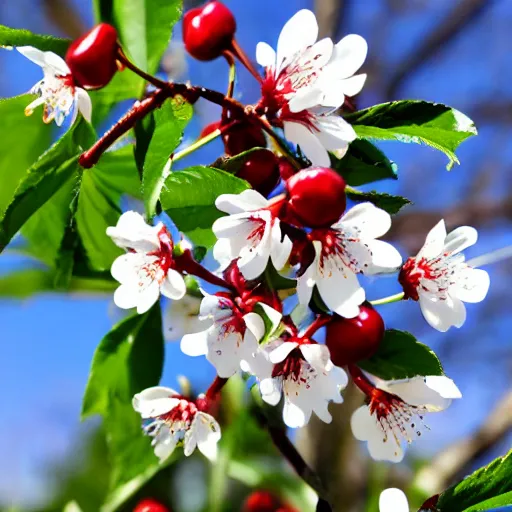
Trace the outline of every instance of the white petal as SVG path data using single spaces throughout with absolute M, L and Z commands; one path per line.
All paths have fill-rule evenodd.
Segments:
M 160 295 L 160 289 L 157 281 L 153 281 L 143 292 L 139 294 L 139 298 L 137 306 L 137 313 L 142 314 L 146 313 L 158 300 Z
M 133 407 L 136 412 L 140 413 L 143 418 L 150 418 L 159 416 L 167 413 L 173 409 L 179 403 L 179 399 L 174 397 L 179 394 L 174 390 L 170 388 L 159 386 L 148 388 L 134 396 L 132 402 Z
M 360 74 L 349 78 L 344 79 L 340 84 L 340 88 L 346 96 L 351 97 L 357 95 L 362 89 L 365 83 L 367 78 L 367 74 Z
M 422 313 L 427 322 L 434 328 L 441 332 L 446 332 L 452 326 L 461 327 L 465 321 L 466 317 L 466 310 L 462 301 L 456 298 L 453 299 L 448 297 L 444 300 L 434 300 L 425 294 L 420 292 L 419 301 Z
M 356 205 L 349 210 L 340 220 L 340 224 L 355 227 L 361 231 L 361 236 L 367 238 L 377 238 L 385 234 L 391 226 L 391 217 L 388 213 L 369 202 L 365 202 Z
M 284 342 L 276 348 L 269 354 L 269 358 L 271 362 L 275 364 L 284 361 L 293 350 L 298 346 L 298 342 Z
M 41 67 L 43 67 L 46 65 L 45 52 L 33 47 L 29 46 L 22 46 L 20 47 L 16 47 L 17 51 L 19 52 L 28 59 Z
M 58 75 L 64 75 L 72 74 L 66 62 L 58 55 L 52 52 L 48 51 L 44 53 L 45 66 L 50 69 L 53 74 Z
M 241 333 L 233 331 L 224 331 L 220 329 L 210 329 L 208 339 L 208 346 L 207 359 L 215 368 L 219 377 L 224 378 L 228 378 L 235 374 L 240 369 L 241 353 L 243 351 L 245 343 Z M 257 349 L 257 344 L 255 343 L 254 349 Z
M 329 371 L 334 367 L 330 359 L 330 354 L 329 350 L 326 345 L 316 344 L 304 344 L 299 347 L 306 361 L 310 363 L 313 367 L 319 371 Z
M 128 248 L 143 252 L 150 252 L 160 248 L 160 244 L 158 238 L 158 231 L 164 225 L 160 224 L 154 227 L 148 225 L 140 214 L 134 211 L 129 211 L 122 214 L 115 227 L 108 227 L 106 231 L 107 235 L 113 239 L 114 243 L 120 247 L 124 248 Z
M 274 67 L 276 64 L 276 53 L 271 46 L 264 42 L 258 42 L 256 49 L 256 60 L 259 65 L 265 67 L 265 68 L 270 67 Z
M 318 138 L 324 147 L 328 150 L 337 150 L 346 146 L 347 143 L 355 140 L 357 136 L 352 126 L 345 120 L 341 117 L 334 115 L 327 116 L 322 116 L 317 118 L 317 126 L 320 131 L 317 135 Z
M 302 276 L 298 277 L 297 282 L 297 294 L 300 304 L 304 306 L 308 305 L 311 299 L 314 287 L 316 283 L 316 262 L 313 262 L 308 268 Z
M 309 419 L 311 412 L 308 416 L 300 407 L 289 401 L 285 401 L 283 409 L 283 420 L 286 425 L 290 428 L 300 428 L 306 425 Z
M 373 435 L 374 431 L 373 425 L 375 421 L 373 417 L 370 413 L 368 405 L 363 405 L 358 408 L 352 415 L 351 420 L 351 428 L 354 436 L 357 440 L 362 441 L 366 441 Z
M 205 330 L 197 333 L 187 334 L 182 338 L 180 345 L 181 350 L 184 354 L 195 357 L 207 354 L 208 350 L 207 342 L 208 338 L 209 330 Z
M 160 286 L 160 290 L 162 294 L 171 299 L 176 300 L 182 299 L 186 292 L 186 285 L 182 275 L 178 272 L 172 268 L 168 270 L 167 275 Z
M 409 507 L 407 498 L 405 494 L 400 489 L 394 488 L 388 488 L 381 493 L 379 499 L 379 512 L 409 512 Z
M 443 251 L 445 240 L 447 236 L 445 224 L 444 220 L 440 220 L 430 231 L 427 236 L 425 243 L 422 248 L 418 253 L 417 258 L 425 258 L 428 260 L 436 257 L 440 255 Z
M 330 159 L 326 149 L 323 146 L 317 137 L 304 126 L 298 123 L 292 122 L 284 122 L 284 133 L 286 138 L 292 142 L 300 146 L 300 148 L 313 165 L 325 167 L 330 167 Z
M 402 263 L 402 257 L 396 248 L 390 244 L 380 240 L 372 240 L 367 242 L 372 254 L 372 266 L 368 271 L 364 271 L 365 274 L 372 274 L 384 272 L 392 272 L 398 270 Z
M 154 452 L 159 459 L 161 463 L 170 456 L 173 452 L 176 446 L 177 442 L 176 438 L 171 434 L 168 428 L 165 431 L 165 435 L 163 430 L 157 437 L 157 441 L 154 446 Z
M 90 97 L 88 93 L 83 89 L 77 87 L 75 91 L 75 96 L 77 104 L 77 108 L 81 113 L 86 121 L 91 122 L 92 116 L 92 102 Z
M 258 302 L 259 306 L 263 309 L 268 319 L 270 320 L 271 324 L 270 332 L 272 333 L 276 330 L 280 323 L 282 318 L 282 314 L 278 311 L 264 303 Z
M 261 316 L 256 313 L 252 312 L 246 314 L 243 318 L 248 330 L 251 332 L 256 339 L 258 341 L 262 339 L 265 333 L 265 324 Z
M 268 205 L 268 201 L 258 192 L 252 189 L 248 189 L 238 194 L 222 194 L 216 199 L 215 204 L 218 209 L 229 214 L 234 214 L 261 209 L 264 208 Z
M 367 56 L 368 46 L 366 40 L 360 36 L 355 34 L 351 34 L 346 36 L 337 43 L 334 50 L 332 59 L 329 65 L 336 68 L 336 75 L 338 79 L 347 78 L 353 75 L 358 71 L 363 64 Z
M 315 43 L 318 36 L 318 25 L 314 13 L 309 10 L 304 9 L 297 12 L 284 26 L 279 37 L 277 47 L 277 67 L 280 68 L 284 60 L 293 56 L 298 52 Z
M 468 247 L 474 245 L 478 238 L 478 233 L 476 229 L 468 226 L 463 226 L 456 229 L 449 234 L 446 238 L 444 242 L 444 251 L 453 253 L 451 254 L 456 254 L 462 251 Z
M 276 270 L 280 270 L 287 264 L 292 248 L 292 243 L 289 237 L 285 235 L 281 241 L 282 236 L 279 220 L 274 220 L 271 233 L 272 240 L 271 259 Z
M 293 96 L 289 102 L 290 111 L 295 113 L 312 108 L 320 104 L 324 96 L 321 90 L 313 87 L 301 89 Z
M 425 381 L 426 385 L 437 393 L 444 398 L 454 399 L 458 399 L 462 397 L 462 395 L 460 391 L 456 385 L 453 380 L 445 376 L 426 376 Z
M 490 284 L 490 279 L 488 273 L 481 269 L 476 269 L 469 267 L 465 267 L 464 269 L 458 272 L 455 277 L 456 281 L 455 285 L 452 285 L 449 290 L 450 295 L 453 295 L 464 302 L 477 303 L 484 300 L 488 292 Z
M 259 385 L 263 400 L 270 405 L 276 405 L 280 402 L 282 392 L 281 379 L 273 378 L 269 377 L 261 380 Z
M 202 454 L 212 461 L 216 460 L 217 450 L 217 444 L 221 437 L 221 431 L 218 422 L 210 415 L 202 412 L 198 412 L 192 423 L 191 428 L 194 432 L 198 448 Z

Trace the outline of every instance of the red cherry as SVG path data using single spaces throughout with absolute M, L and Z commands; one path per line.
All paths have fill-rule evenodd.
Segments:
M 195 58 L 202 61 L 207 61 L 212 60 L 218 57 L 225 51 L 231 49 L 234 35 L 236 31 L 236 21 L 230 10 L 220 2 L 216 1 L 212 1 L 203 6 L 187 11 L 183 18 L 183 40 L 187 51 Z
M 285 157 L 280 157 L 279 160 L 279 171 L 282 179 L 286 181 L 299 171 L 291 164 L 291 162 Z
M 200 138 L 203 138 L 215 131 L 221 127 L 221 123 L 220 121 L 216 121 L 209 124 L 205 126 L 202 130 L 200 134 Z
M 257 149 L 249 154 L 237 173 L 238 177 L 247 181 L 253 188 L 264 196 L 267 196 L 277 185 L 280 179 L 278 160 L 274 153 L 266 149 Z
M 345 180 L 332 169 L 319 167 L 312 167 L 300 171 L 288 179 L 286 183 L 289 199 L 287 206 L 290 214 L 306 226 L 314 228 L 327 227 L 339 220 L 346 207 Z
M 342 366 L 362 360 L 371 357 L 377 350 L 385 332 L 385 326 L 382 317 L 368 302 L 360 306 L 360 313 L 356 318 L 347 319 L 337 316 L 327 325 L 326 332 L 326 344 L 330 351 L 332 362 L 337 366 Z
M 267 491 L 255 491 L 247 497 L 244 503 L 242 508 L 242 512 L 275 512 L 282 507 L 281 501 L 271 493 Z
M 267 146 L 265 135 L 261 129 L 253 124 L 241 121 L 237 121 L 223 136 L 226 154 L 233 156 L 254 148 L 259 147 L 263 148 Z
M 72 42 L 68 49 L 65 58 L 75 81 L 78 85 L 87 89 L 93 89 L 103 87 L 109 83 L 118 69 L 116 62 L 117 54 L 119 46 L 117 42 L 118 36 L 116 29 L 112 26 L 106 23 L 102 23 L 97 25 L 86 34 Z
M 149 498 L 148 499 L 144 499 L 137 504 L 133 512 L 171 512 L 168 508 L 159 502 L 153 499 Z

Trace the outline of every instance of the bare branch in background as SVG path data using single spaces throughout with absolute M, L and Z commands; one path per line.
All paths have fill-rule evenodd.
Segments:
M 508 124 L 512 124 L 512 103 L 505 101 L 500 101 L 490 100 L 485 102 L 479 103 L 471 107 L 471 113 L 474 119 L 475 119 L 492 123 Z
M 315 0 L 315 12 L 319 27 L 319 38 L 328 37 L 335 38 L 336 35 L 341 29 L 343 21 L 343 13 L 346 3 L 344 0 Z
M 445 49 L 447 45 L 469 25 L 478 19 L 481 14 L 494 3 L 493 0 L 462 0 L 449 12 L 443 20 L 438 23 L 436 29 L 431 32 L 422 43 L 413 50 L 395 69 L 394 73 L 389 80 L 386 89 L 386 98 L 395 100 L 397 91 L 404 81 L 420 67 L 440 51 Z
M 447 488 L 454 480 L 464 476 L 467 469 L 478 457 L 486 452 L 512 430 L 512 416 L 510 412 L 512 408 L 512 391 L 509 391 L 485 420 L 481 427 L 471 436 L 453 445 L 434 458 L 431 464 L 418 472 L 415 480 L 416 486 L 429 495 L 433 495 Z
M 65 35 L 72 39 L 76 38 L 83 34 L 86 30 L 83 20 L 73 4 L 68 0 L 43 0 L 43 8 L 45 15 L 49 21 Z

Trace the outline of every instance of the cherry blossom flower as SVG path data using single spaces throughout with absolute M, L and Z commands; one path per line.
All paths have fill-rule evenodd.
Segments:
M 414 438 L 420 436 L 424 427 L 423 421 L 425 413 L 442 411 L 450 405 L 452 400 L 462 397 L 460 391 L 452 380 L 444 376 L 430 376 L 424 377 L 418 376 L 410 379 L 391 381 L 384 381 L 373 377 L 375 386 L 369 393 L 369 403 L 362 406 L 353 413 L 351 420 L 351 425 L 354 436 L 359 440 L 367 442 L 369 453 L 374 460 L 387 460 L 393 462 L 400 462 L 404 456 L 404 442 L 411 443 Z
M 407 498 L 404 492 L 399 489 L 395 488 L 388 488 L 381 492 L 379 499 L 379 512 L 409 512 L 409 506 Z
M 461 327 L 466 320 L 466 310 L 464 302 L 474 303 L 481 302 L 485 297 L 489 289 L 490 281 L 488 273 L 481 269 L 476 269 L 466 264 L 462 251 L 468 247 L 476 243 L 478 235 L 474 228 L 466 226 L 460 227 L 447 235 L 444 220 L 441 220 L 428 234 L 425 244 L 416 256 L 408 259 L 400 272 L 399 279 L 404 289 L 405 297 L 418 301 L 423 315 L 428 323 L 438 331 L 445 332 L 452 326 Z
M 114 294 L 114 301 L 117 306 L 123 309 L 128 309 L 136 307 L 139 314 L 145 313 L 154 305 L 162 294 L 169 298 L 176 300 L 180 299 L 186 294 L 186 286 L 182 275 L 173 268 L 173 244 L 168 231 L 162 223 L 154 227 L 147 225 L 141 215 L 133 211 L 125 212 L 120 218 L 116 227 L 107 227 L 107 233 L 117 245 L 129 251 L 128 253 L 118 257 L 111 266 L 112 277 L 121 283 Z
M 238 258 L 238 266 L 243 276 L 247 279 L 254 279 L 263 273 L 270 259 L 277 270 L 282 269 L 287 262 L 292 246 L 290 239 L 282 234 L 279 219 L 272 213 L 272 203 L 254 190 L 248 189 L 239 194 L 223 194 L 218 197 L 215 204 L 218 209 L 230 215 L 215 221 L 212 228 L 218 239 L 213 251 L 216 259 L 221 262 L 231 261 Z
M 348 378 L 344 370 L 334 366 L 330 359 L 328 347 L 312 342 L 284 341 L 277 340 L 268 344 L 262 351 L 266 357 L 263 361 L 261 357 L 247 362 L 248 369 L 259 379 L 259 387 L 263 400 L 271 405 L 276 405 L 284 393 L 283 420 L 288 427 L 293 428 L 302 427 L 307 424 L 313 412 L 324 422 L 331 423 L 332 417 L 328 410 L 329 402 L 339 403 L 343 401 L 340 391 L 345 388 L 348 382 Z
M 365 301 L 365 291 L 360 285 L 357 277 L 358 273 L 371 274 L 396 271 L 402 263 L 401 255 L 392 245 L 376 239 L 386 233 L 391 225 L 391 218 L 389 214 L 370 203 L 361 203 L 349 210 L 337 223 L 326 229 L 315 229 L 309 235 L 315 248 L 315 259 L 298 278 L 297 291 L 300 303 L 307 305 L 311 299 L 315 284 L 322 299 L 331 310 L 343 317 L 352 318 L 359 314 L 359 305 Z
M 204 355 L 215 367 L 220 378 L 228 378 L 240 370 L 240 364 L 242 360 L 250 359 L 253 353 L 258 352 L 258 341 L 265 335 L 265 322 L 257 313 L 251 312 L 244 314 L 237 306 L 232 297 L 225 293 L 216 295 L 206 295 L 201 304 L 200 317 L 204 319 L 210 319 L 212 324 L 209 328 L 201 332 L 185 335 L 181 342 L 181 348 L 184 353 L 191 356 Z M 279 322 L 281 315 L 271 307 L 261 304 L 268 316 L 277 317 Z
M 349 143 L 357 137 L 351 125 L 341 117 L 332 113 L 344 103 L 346 96 L 354 96 L 360 92 L 366 80 L 366 74 L 354 75 L 363 64 L 367 53 L 367 42 L 360 36 L 352 34 L 345 37 L 335 45 L 329 37 L 318 41 L 318 24 L 314 14 L 308 10 L 300 10 L 284 26 L 279 37 L 276 53 L 268 44 L 260 42 L 257 47 L 256 56 L 258 63 L 265 68 L 265 78 L 262 84 L 262 99 L 260 105 L 264 107 L 266 115 L 273 124 L 284 128 L 285 137 L 300 146 L 302 150 L 314 165 L 329 167 L 330 162 L 327 150 L 338 150 L 343 155 L 346 151 Z
M 183 444 L 185 457 L 191 455 L 196 447 L 209 459 L 215 459 L 217 450 L 217 444 L 221 436 L 220 427 L 215 418 L 205 412 L 200 411 L 197 404 L 183 397 L 170 388 L 157 386 L 149 388 L 135 395 L 132 402 L 133 408 L 140 414 L 145 423 L 143 428 L 145 433 L 153 438 L 152 444 L 156 456 L 162 461 L 171 455 L 178 444 Z
M 181 300 L 177 301 L 172 301 L 166 309 L 163 318 L 163 330 L 166 341 L 173 341 L 180 340 L 186 334 L 192 332 L 197 332 L 209 326 L 210 322 L 205 318 L 199 316 L 202 297 L 198 297 L 194 295 L 185 294 Z
M 48 123 L 54 121 L 60 127 L 65 118 L 72 113 L 72 123 L 74 122 L 79 110 L 87 121 L 91 122 L 92 106 L 91 99 L 85 90 L 75 85 L 70 69 L 64 60 L 53 52 L 45 52 L 30 46 L 23 46 L 16 49 L 24 56 L 42 68 L 44 76 L 42 80 L 33 86 L 30 93 L 35 94 L 39 97 L 25 108 L 25 115 L 31 115 L 34 109 L 40 105 L 44 105 L 43 122 Z

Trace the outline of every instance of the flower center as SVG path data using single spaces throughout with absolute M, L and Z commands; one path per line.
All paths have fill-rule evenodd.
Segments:
M 397 445 L 401 445 L 401 440 L 404 439 L 410 444 L 415 436 L 421 437 L 421 428 L 428 428 L 423 422 L 423 417 L 426 410 L 424 407 L 410 405 L 395 395 L 374 387 L 369 396 L 369 408 L 371 413 L 376 419 L 384 435 L 383 442 L 387 442 L 391 437 Z
M 307 382 L 301 375 L 303 365 L 305 361 L 300 350 L 296 347 L 282 362 L 275 364 L 272 373 L 272 378 L 281 377 L 285 379 L 289 379 L 296 381 Z
M 176 424 L 180 423 L 188 427 L 194 418 L 198 410 L 196 405 L 192 402 L 185 399 L 181 399 L 178 405 L 170 411 L 159 418 L 169 424 Z

